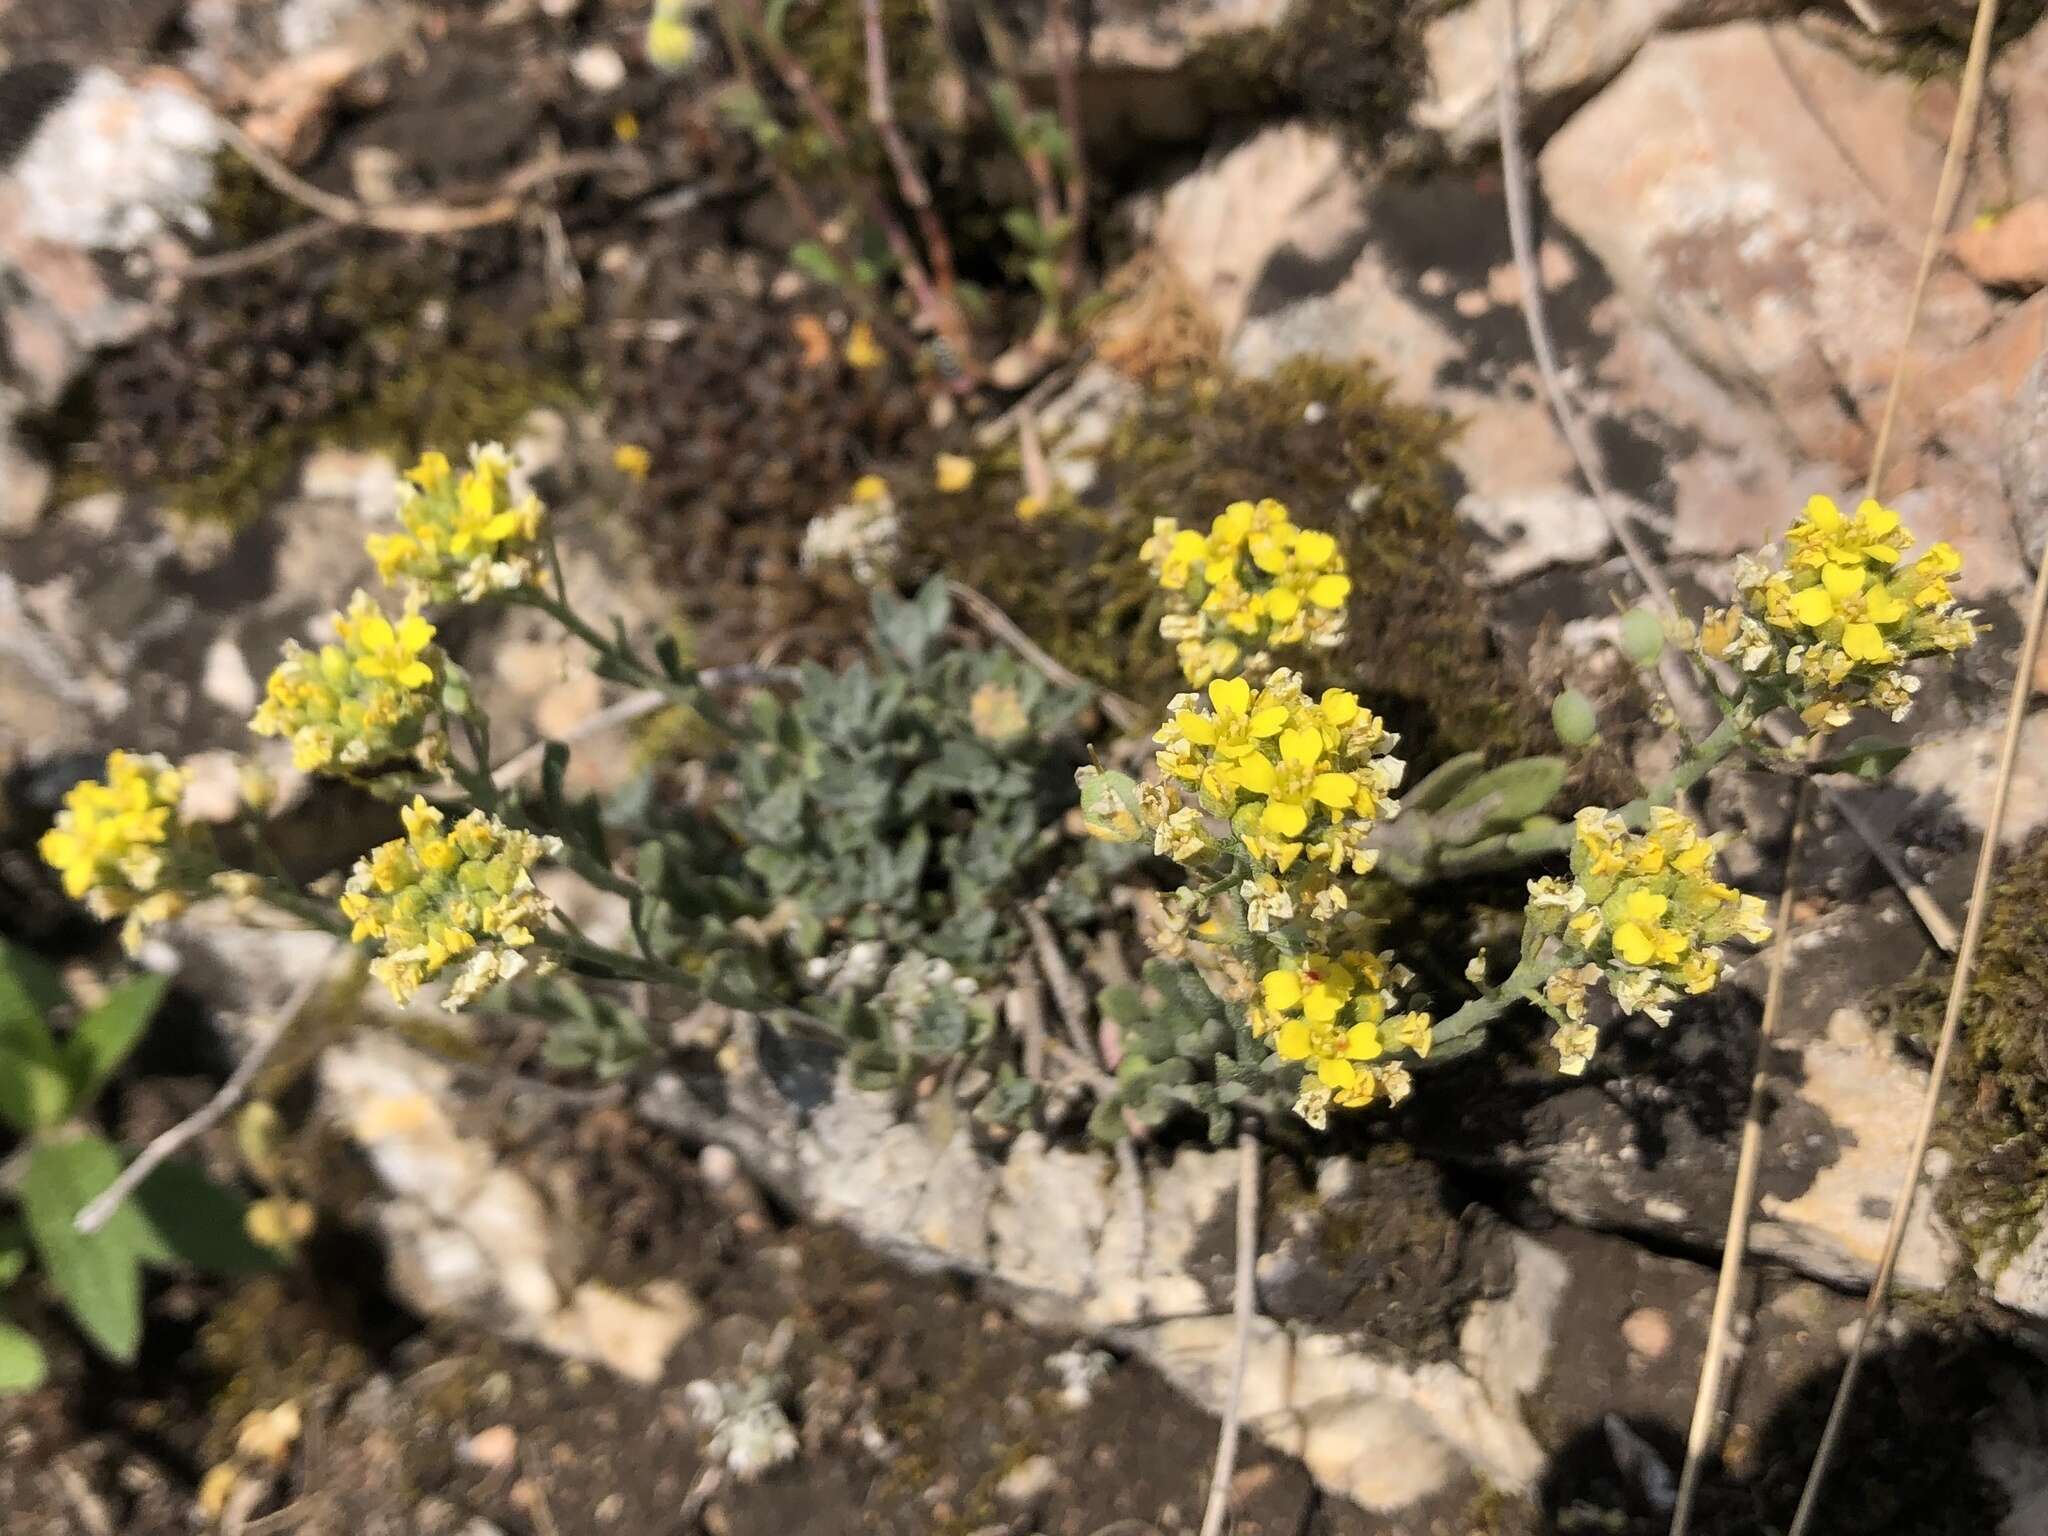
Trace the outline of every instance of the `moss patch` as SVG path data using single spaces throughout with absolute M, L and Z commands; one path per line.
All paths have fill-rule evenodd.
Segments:
M 1310 664 L 1317 680 L 1356 686 L 1403 736 L 1403 754 L 1424 768 L 1460 751 L 1481 750 L 1504 757 L 1554 746 L 1544 714 L 1516 666 L 1492 642 L 1484 605 L 1468 585 L 1469 546 L 1453 512 L 1441 453 L 1452 429 L 1440 414 L 1399 404 L 1371 367 L 1302 360 L 1261 381 L 1211 371 L 1151 395 L 1112 434 L 1099 457 L 1099 480 L 1085 505 L 1057 507 L 1032 524 L 1019 521 L 1013 507 L 1023 488 L 1012 457 L 987 464 L 970 497 L 943 497 L 917 485 L 899 486 L 914 562 L 946 570 L 988 593 L 1031 634 L 1075 671 L 1156 707 L 1182 686 L 1170 648 L 1157 638 L 1157 596 L 1137 554 L 1156 516 L 1203 526 L 1232 500 L 1271 495 L 1288 504 L 1301 523 L 1328 528 L 1341 539 L 1355 582 L 1348 641 Z
M 1388 133 L 1402 124 L 1427 80 L 1422 30 L 1434 7 L 1426 0 L 1297 0 L 1280 27 L 1215 36 L 1196 49 L 1189 70 L 1211 99 L 1244 102 L 1261 118 L 1300 117 L 1334 130 L 1362 149 L 1376 149 Z
M 1978 1258 L 1998 1263 L 2024 1247 L 2039 1229 L 2048 1198 L 2048 986 L 2048 834 L 2037 834 L 2011 863 L 1993 892 L 1944 1112 L 1944 1135 L 1957 1161 L 1943 1188 L 1944 1214 Z M 1891 1026 L 1930 1047 L 1938 1037 L 1953 969 L 1945 965 L 1903 983 L 1884 1001 L 1880 1012 Z

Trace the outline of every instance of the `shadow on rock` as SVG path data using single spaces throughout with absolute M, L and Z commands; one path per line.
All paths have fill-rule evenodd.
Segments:
M 2005 1536 L 2041 1530 L 2048 1513 L 2048 1469 L 2043 1466 L 2043 1444 L 2039 1362 L 1983 1332 L 1932 1328 L 1886 1344 L 1867 1358 L 1810 1536 Z M 1539 1495 L 1543 1531 L 1554 1536 L 1665 1536 L 1683 1455 L 1685 1424 L 1610 1415 L 1585 1425 L 1564 1444 Z M 1739 1415 L 1725 1434 L 1723 1459 L 1706 1470 L 1691 1522 L 1696 1536 L 1773 1536 L 1788 1528 L 1840 1379 L 1839 1362 L 1798 1381 L 1758 1428 Z

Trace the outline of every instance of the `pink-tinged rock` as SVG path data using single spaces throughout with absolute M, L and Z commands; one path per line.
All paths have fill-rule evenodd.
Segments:
M 1261 276 L 1277 253 L 1290 248 L 1312 263 L 1342 248 L 1364 224 L 1363 188 L 1336 136 L 1300 124 L 1269 128 L 1175 183 L 1165 195 L 1152 233 L 1159 247 L 1181 269 L 1226 337 L 1236 333 Z
M 2031 292 L 2048 284 L 2048 196 L 2037 196 L 2019 204 L 2004 216 L 1965 228 L 1949 238 L 1949 250 L 1970 274 L 1987 285 L 2022 289 Z
M 1557 215 L 1599 255 L 1621 291 L 1713 373 L 1765 398 L 1804 457 L 1849 467 L 1867 454 L 1910 296 L 1921 229 L 1932 205 L 1941 149 L 1911 123 L 1911 82 L 1869 73 L 1790 28 L 1745 23 L 1657 38 L 1554 138 L 1540 160 L 1544 184 Z M 1977 339 L 1993 319 L 1989 297 L 1960 272 L 1938 272 L 1923 308 L 1920 350 L 1937 358 Z

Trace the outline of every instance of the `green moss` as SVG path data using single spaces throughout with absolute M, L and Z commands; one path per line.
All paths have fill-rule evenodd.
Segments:
M 2048 1034 L 2041 1022 L 2048 1017 L 2048 834 L 2039 834 L 2014 858 L 1993 892 L 1944 1110 L 1943 1136 L 1955 1158 L 1954 1170 L 1941 1187 L 1945 1214 L 1978 1259 L 1996 1264 L 2023 1248 L 2039 1229 L 2048 1200 Z M 1931 1046 L 1939 1034 L 1953 970 L 1942 965 L 1904 983 L 1884 1002 L 1881 1012 L 1894 1029 Z
M 361 403 L 327 420 L 288 421 L 270 429 L 216 469 L 162 488 L 165 507 L 180 517 L 242 526 L 253 520 L 288 490 L 293 476 L 310 453 L 325 446 L 384 452 L 404 462 L 430 446 L 458 452 L 464 445 L 507 437 L 537 406 L 573 407 L 586 397 L 569 378 L 453 344 L 418 347 L 414 360 Z
M 1014 516 L 1021 484 L 1010 460 L 987 466 L 970 497 L 943 497 L 914 485 L 901 489 L 912 556 L 982 589 L 1073 670 L 1156 707 L 1182 686 L 1170 648 L 1157 638 L 1158 598 L 1137 553 L 1156 516 L 1203 526 L 1232 500 L 1270 495 L 1286 503 L 1302 523 L 1338 534 L 1355 580 L 1347 643 L 1311 661 L 1316 681 L 1356 686 L 1403 737 L 1403 755 L 1423 767 L 1467 749 L 1507 756 L 1553 747 L 1544 711 L 1491 638 L 1485 609 L 1468 584 L 1469 546 L 1454 514 L 1441 453 L 1452 429 L 1441 415 L 1394 402 L 1388 384 L 1368 366 L 1297 360 L 1263 381 L 1213 372 L 1152 395 L 1114 431 L 1099 458 L 1099 482 L 1085 506 L 1057 508 L 1031 525 Z
M 1432 9 L 1424 0 L 1297 0 L 1280 27 L 1224 34 L 1205 41 L 1192 55 L 1188 69 L 1203 97 L 1226 107 L 1236 106 L 1260 118 L 1300 117 L 1335 130 L 1363 149 L 1375 149 L 1389 132 L 1402 124 L 1427 80 L 1421 30 Z

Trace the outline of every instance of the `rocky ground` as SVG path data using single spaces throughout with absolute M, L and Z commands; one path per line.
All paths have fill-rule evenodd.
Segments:
M 126 1 L 90 18 L 55 0 L 0 0 L 0 894 L 0 929 L 79 956 L 95 950 L 25 851 L 79 760 L 124 743 L 228 765 L 270 657 L 356 581 L 397 460 L 432 441 L 504 436 L 569 524 L 569 584 L 645 632 L 685 625 L 708 659 L 841 654 L 857 624 L 856 594 L 799 569 L 801 530 L 867 468 L 919 469 L 969 427 L 932 418 L 900 357 L 871 372 L 843 360 L 850 315 L 781 258 L 792 231 L 700 75 L 662 78 L 642 58 L 634 4 Z M 305 1264 L 232 1295 L 183 1284 L 156 1297 L 150 1360 L 131 1378 L 70 1358 L 48 1391 L 1 1407 L 0 1526 L 29 1532 L 181 1530 L 244 1411 L 301 1400 L 310 1428 L 245 1529 L 1163 1534 L 1197 1523 L 1227 1359 L 1233 1158 L 1193 1146 L 1149 1150 L 1140 1187 L 1108 1157 L 1033 1133 L 995 1149 L 935 1102 L 906 1115 L 774 1050 L 746 1020 L 706 1011 L 650 1021 L 669 1048 L 658 1071 L 607 1090 L 541 1066 L 530 1033 L 451 1044 L 403 1018 L 308 1051 L 287 1094 L 325 1209 Z M 1327 63 L 1389 7 L 1324 0 L 1104 0 L 1083 85 L 1103 183 L 1101 251 L 1122 295 L 1044 397 L 1055 470 L 1110 531 L 1018 530 L 1014 463 L 920 529 L 919 559 L 971 574 L 1084 674 L 1146 693 L 1087 563 L 1155 511 L 1258 475 L 1298 506 L 1354 505 L 1433 551 L 1365 590 L 1443 666 L 1383 665 L 1429 751 L 1545 747 L 1544 694 L 1573 682 L 1618 717 L 1593 775 L 1659 768 L 1619 722 L 1630 697 L 1601 644 L 1633 582 L 1537 391 L 1501 207 L 1495 0 L 1420 8 L 1385 47 L 1406 86 Z M 1622 1031 L 1587 1079 L 1563 1081 L 1505 1050 L 1436 1077 L 1414 1107 L 1313 1169 L 1268 1158 L 1239 1533 L 1661 1532 L 1710 1308 L 1763 975 L 1756 962 L 1668 1033 Z M 1769 540 L 1810 492 L 1851 493 L 1867 467 L 1955 98 L 1954 1 L 1525 0 L 1526 104 L 1550 323 L 1610 474 L 1684 595 L 1725 594 L 1729 556 Z M 2048 25 L 2009 7 L 1980 149 L 1912 351 L 1889 491 L 1913 528 L 1958 546 L 1988 639 L 1922 701 L 1909 767 L 1861 802 L 1936 899 L 1957 915 L 1980 838 L 2022 590 L 2048 524 Z M 1902 999 L 1934 962 L 1924 929 L 1852 833 L 1823 812 L 1801 899 L 1728 1431 L 1702 1510 L 1711 1531 L 1782 1529 L 1887 1223 L 1928 1065 Z M 1948 1128 L 1824 1530 L 2027 1534 L 2048 1529 L 2048 1241 L 2034 1188 Z M 210 98 L 327 191 L 373 201 L 475 198 L 541 146 L 608 157 L 505 224 L 442 240 L 351 228 L 263 257 L 302 214 L 252 181 L 200 103 Z M 307 953 L 205 913 L 158 948 L 230 1046 Z M 458 636 L 519 739 L 569 730 L 607 697 L 538 627 Z M 803 1452 L 759 1483 L 712 1479 L 690 1382 L 769 1382 Z M 1776 891 L 1790 810 L 1782 785 L 1734 775 L 1708 801 L 1745 890 Z M 1406 438 L 1356 447 L 1356 368 L 1457 424 L 1410 494 Z M 364 846 L 362 807 L 315 795 L 290 821 L 294 864 L 327 869 Z M 2033 868 L 2048 809 L 2048 710 L 2034 713 L 2005 834 Z M 596 788 L 622 780 L 639 746 L 623 731 L 576 760 Z M 2027 1098 L 1979 1064 L 1956 1092 L 1981 1108 Z M 2043 951 L 2020 938 L 2009 965 L 2038 998 Z M 1066 580 L 1069 611 L 1034 618 L 1021 598 Z M 644 484 L 613 466 L 620 442 L 653 451 Z M 1985 1210 L 2022 1213 L 1981 1243 Z

